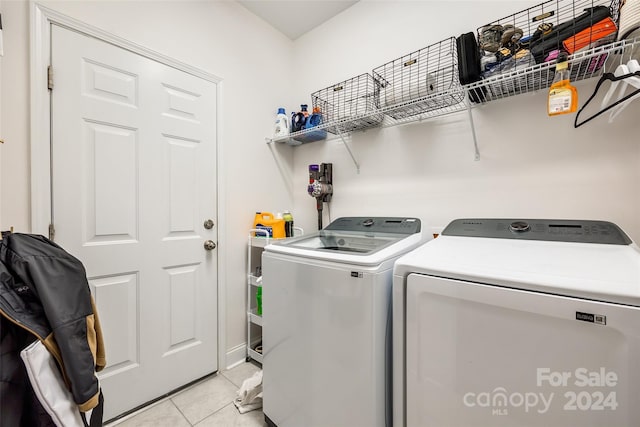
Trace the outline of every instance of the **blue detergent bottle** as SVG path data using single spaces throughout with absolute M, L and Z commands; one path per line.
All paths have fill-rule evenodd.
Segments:
M 307 104 L 301 104 L 301 111 L 296 113 L 292 113 L 291 126 L 292 132 L 296 132 L 305 129 L 305 125 L 309 116 L 307 109 Z
M 320 125 L 322 122 L 322 115 L 319 107 L 314 107 L 313 109 L 313 113 L 310 115 L 305 124 L 305 129 L 311 128 Z
M 307 119 L 305 123 L 304 129 L 308 130 L 318 126 L 323 123 L 323 118 L 319 107 L 314 107 L 313 112 Z M 323 129 L 317 129 L 315 130 L 311 130 L 306 132 L 302 139 L 298 139 L 303 142 L 311 142 L 324 139 L 327 137 L 327 132 Z

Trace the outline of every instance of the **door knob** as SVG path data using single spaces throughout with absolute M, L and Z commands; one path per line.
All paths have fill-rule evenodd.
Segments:
M 204 223 L 204 228 L 207 229 L 212 229 L 214 226 L 214 221 L 211 219 L 207 219 Z
M 212 250 L 216 248 L 216 244 L 211 240 L 207 240 L 204 242 L 204 246 L 205 250 L 211 251 Z

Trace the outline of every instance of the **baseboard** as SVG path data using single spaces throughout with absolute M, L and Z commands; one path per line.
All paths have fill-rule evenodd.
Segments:
M 246 346 L 246 342 L 230 349 L 226 353 L 226 363 L 227 365 L 225 369 L 226 370 L 230 369 L 246 361 L 247 351 Z

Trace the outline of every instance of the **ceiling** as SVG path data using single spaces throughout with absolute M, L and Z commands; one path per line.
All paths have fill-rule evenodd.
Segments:
M 238 2 L 253 13 L 261 18 L 292 40 L 296 39 L 305 33 L 318 26 L 355 4 L 358 0 L 353 1 L 339 0 L 286 0 L 282 1 L 270 0 L 238 0 Z

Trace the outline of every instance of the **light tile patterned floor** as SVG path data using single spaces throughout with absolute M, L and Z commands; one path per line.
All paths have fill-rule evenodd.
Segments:
M 265 427 L 264 417 L 261 410 L 255 410 L 241 415 L 233 403 L 237 392 L 244 380 L 249 378 L 260 369 L 259 365 L 249 362 L 217 374 L 202 381 L 190 387 L 120 420 L 106 425 L 106 427 L 142 427 L 146 426 L 161 427 L 208 427 L 212 426 Z

